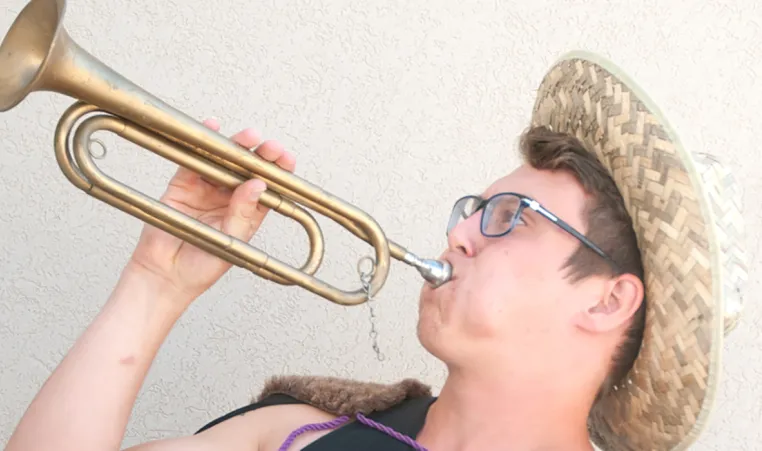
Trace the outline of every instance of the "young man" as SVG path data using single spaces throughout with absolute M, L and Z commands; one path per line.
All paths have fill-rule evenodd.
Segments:
M 424 385 L 411 380 L 386 386 L 360 382 L 304 377 L 274 379 L 252 406 L 226 415 L 194 435 L 138 445 L 131 451 L 358 450 L 592 450 L 591 440 L 604 450 L 678 450 L 694 441 L 706 423 L 717 386 L 723 331 L 735 318 L 728 306 L 745 275 L 736 228 L 718 234 L 719 211 L 737 213 L 719 166 L 692 157 L 683 150 L 649 99 L 608 62 L 577 53 L 563 58 L 548 72 L 539 89 L 531 125 L 520 144 L 526 163 L 476 195 L 456 201 L 443 257 L 453 265 L 453 280 L 436 289 L 424 285 L 420 295 L 419 337 L 425 348 L 446 364 L 449 372 L 442 392 L 432 398 Z M 36 396 L 5 450 L 107 451 L 119 448 L 135 398 L 158 348 L 185 309 L 229 268 L 224 262 L 148 226 L 105 307 Z M 193 173 L 180 168 L 161 200 L 242 240 L 250 240 L 267 214 L 256 202 L 265 185 L 253 179 L 229 194 L 210 186 Z M 247 129 L 232 138 L 290 172 L 296 160 L 276 142 L 261 143 L 256 134 Z

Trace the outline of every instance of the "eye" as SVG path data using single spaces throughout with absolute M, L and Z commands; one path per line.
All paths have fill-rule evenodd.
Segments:
M 506 213 L 505 221 L 508 223 L 515 222 L 515 225 L 523 225 L 523 226 L 527 225 L 523 218 L 523 210 L 519 212 L 517 217 L 516 209 L 509 209 Z
M 515 211 L 514 209 L 510 208 L 505 208 L 500 212 L 501 220 L 505 223 L 511 223 L 514 221 Z M 519 220 L 521 221 L 520 217 Z
M 527 224 L 523 217 L 523 206 L 519 197 L 507 194 L 492 198 L 487 204 L 485 210 L 485 215 L 486 225 L 484 233 L 490 236 L 501 236 L 517 226 L 526 226 Z
M 502 221 L 507 224 L 513 223 L 514 221 L 518 224 L 522 225 L 526 225 L 523 219 L 523 215 L 520 206 L 518 202 L 511 199 L 508 201 L 502 202 L 498 208 L 498 212 Z

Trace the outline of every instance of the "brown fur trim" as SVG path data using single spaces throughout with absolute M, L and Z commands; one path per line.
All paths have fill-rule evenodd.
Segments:
M 430 387 L 414 379 L 405 379 L 399 382 L 391 384 L 373 383 L 333 377 L 309 376 L 293 376 L 276 376 L 269 379 L 260 393 L 253 401 L 258 402 L 272 394 L 286 394 L 321 410 L 336 415 L 353 415 L 357 413 L 368 414 L 372 412 L 385 410 L 398 404 L 406 399 L 432 395 Z

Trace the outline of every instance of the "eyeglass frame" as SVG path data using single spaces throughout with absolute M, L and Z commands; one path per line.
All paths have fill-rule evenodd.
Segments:
M 471 199 L 477 201 L 477 205 L 473 212 L 468 216 L 469 218 L 475 214 L 480 213 L 480 233 L 484 236 L 490 238 L 499 238 L 507 235 L 515 228 L 518 217 L 520 218 L 525 208 L 529 208 L 558 226 L 563 230 L 571 235 L 609 263 L 617 273 L 621 272 L 618 264 L 605 252 L 588 238 L 566 222 L 551 212 L 537 201 L 529 196 L 514 192 L 500 192 L 485 199 L 477 195 L 466 195 L 456 200 L 453 205 L 448 223 L 447 232 L 448 236 L 452 229 L 450 225 L 453 221 L 454 212 L 457 205 L 464 200 Z M 488 204 L 504 196 L 511 196 L 519 199 L 520 203 L 518 209 L 514 214 L 511 224 L 507 230 L 498 234 L 487 234 L 486 229 L 488 224 L 485 221 L 484 213 Z

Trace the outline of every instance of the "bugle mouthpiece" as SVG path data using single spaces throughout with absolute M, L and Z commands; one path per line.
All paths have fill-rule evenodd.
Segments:
M 432 259 L 422 259 L 412 254 L 408 253 L 405 257 L 405 261 L 416 268 L 424 279 L 435 288 L 439 287 L 450 280 L 452 276 L 452 268 L 449 262 Z

